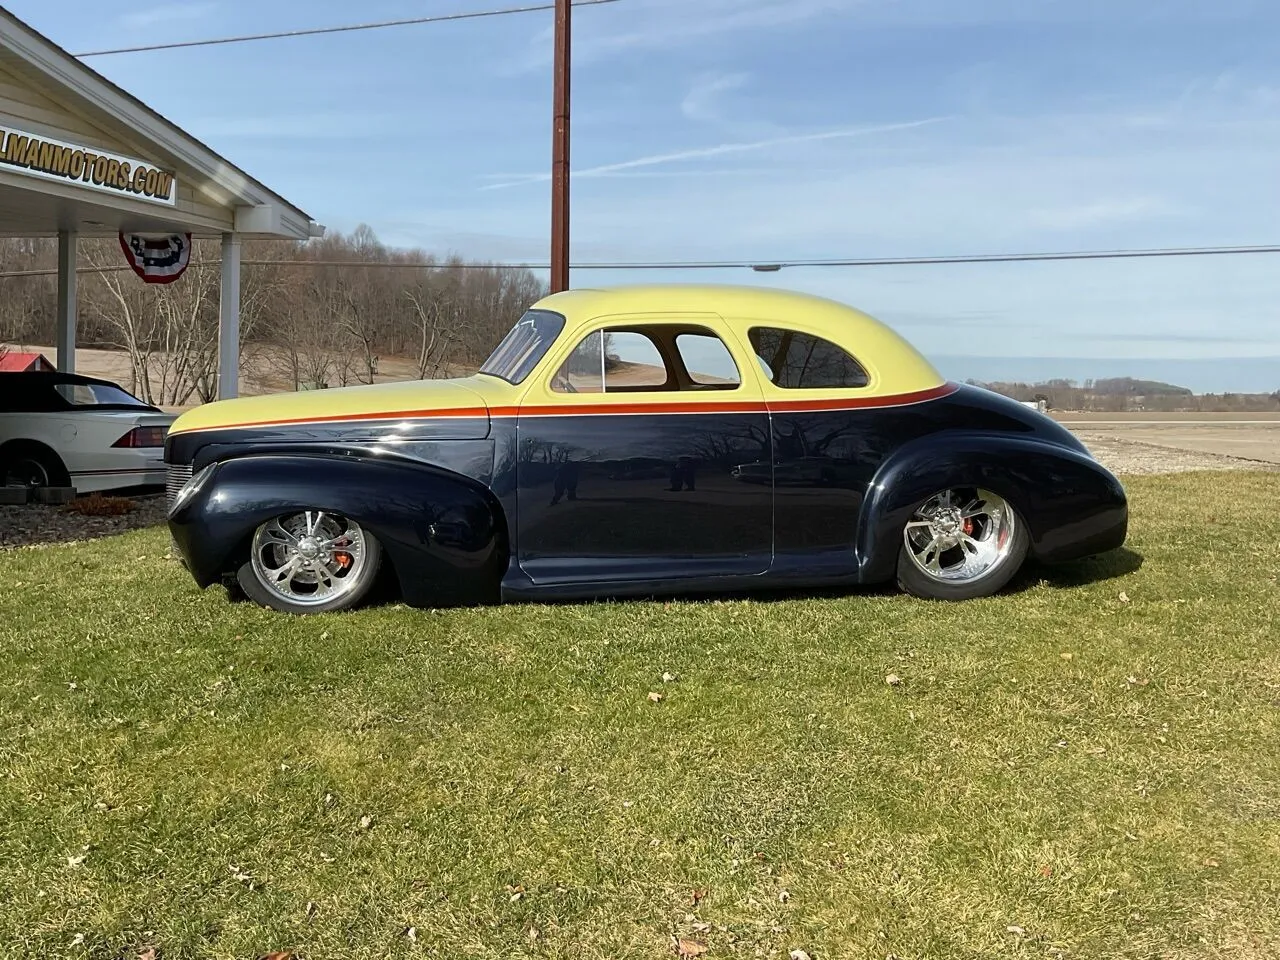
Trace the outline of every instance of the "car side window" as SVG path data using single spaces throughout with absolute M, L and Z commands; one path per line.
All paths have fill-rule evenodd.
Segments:
M 752 347 L 774 386 L 786 389 L 821 389 L 866 387 L 871 378 L 859 362 L 839 346 L 825 339 L 803 332 L 773 327 L 755 327 L 749 330 L 748 336 Z
M 555 392 L 582 393 L 604 393 L 638 388 L 665 389 L 674 382 L 671 372 L 656 343 L 645 333 L 633 330 L 605 330 L 594 332 L 582 340 L 561 366 L 553 378 L 551 386 Z
M 728 347 L 716 333 L 708 328 L 676 323 L 657 323 L 638 326 L 609 328 L 589 334 L 579 342 L 551 379 L 550 388 L 557 393 L 610 393 L 697 390 L 734 390 L 742 385 L 740 371 Z
M 694 385 L 709 387 L 732 388 L 741 384 L 741 377 L 734 359 L 723 341 L 713 333 L 680 333 L 675 338 L 675 344 L 681 360 L 690 379 Z

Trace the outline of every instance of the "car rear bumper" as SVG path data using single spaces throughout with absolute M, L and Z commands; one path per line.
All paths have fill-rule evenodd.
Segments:
M 167 476 L 163 464 L 156 468 L 115 469 L 111 470 L 78 472 L 71 475 L 71 482 L 77 493 L 81 494 L 139 487 L 153 487 L 164 488 Z

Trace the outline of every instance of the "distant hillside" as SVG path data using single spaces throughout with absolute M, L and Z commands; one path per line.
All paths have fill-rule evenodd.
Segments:
M 983 381 L 972 379 L 966 381 L 1020 401 L 1044 400 L 1052 410 L 1111 412 L 1135 411 L 1196 412 L 1272 411 L 1280 409 L 1280 389 L 1274 393 L 1195 394 L 1190 388 L 1158 381 L 1124 376 L 1079 382 L 1065 379 L 1055 379 L 1032 383 L 1009 381 Z
M 948 377 L 956 381 L 1005 382 L 1041 384 L 1060 379 L 1082 384 L 1091 377 L 1096 382 L 1105 379 L 1131 378 L 1185 386 L 1195 394 L 1221 394 L 1226 393 L 1269 394 L 1280 388 L 1280 355 L 1262 355 L 1184 359 L 1097 357 L 1054 357 L 979 355 L 957 356 L 927 351 L 930 360 Z

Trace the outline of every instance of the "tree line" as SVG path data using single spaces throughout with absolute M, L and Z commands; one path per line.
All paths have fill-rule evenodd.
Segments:
M 382 357 L 408 358 L 417 377 L 428 378 L 480 364 L 527 307 L 546 293 L 545 285 L 529 270 L 465 262 L 459 257 L 439 259 L 422 251 L 391 248 L 380 242 L 369 226 L 361 225 L 349 235 L 334 233 L 310 242 L 246 241 L 242 248 L 241 291 L 242 367 L 284 389 L 309 389 L 374 382 Z M 169 284 L 145 284 L 126 267 L 117 239 L 81 239 L 79 287 L 78 346 L 123 351 L 131 364 L 130 389 L 147 402 L 176 406 L 215 399 L 217 388 L 220 242 L 195 240 L 189 267 L 179 279 Z M 55 337 L 57 243 L 53 239 L 0 239 L 0 266 L 6 295 L 0 299 L 0 343 L 53 344 Z

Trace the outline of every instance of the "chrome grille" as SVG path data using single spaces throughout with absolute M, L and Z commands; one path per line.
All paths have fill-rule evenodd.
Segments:
M 166 483 L 166 496 L 168 505 L 172 505 L 179 491 L 192 478 L 192 466 L 188 464 L 183 465 L 169 464 Z

